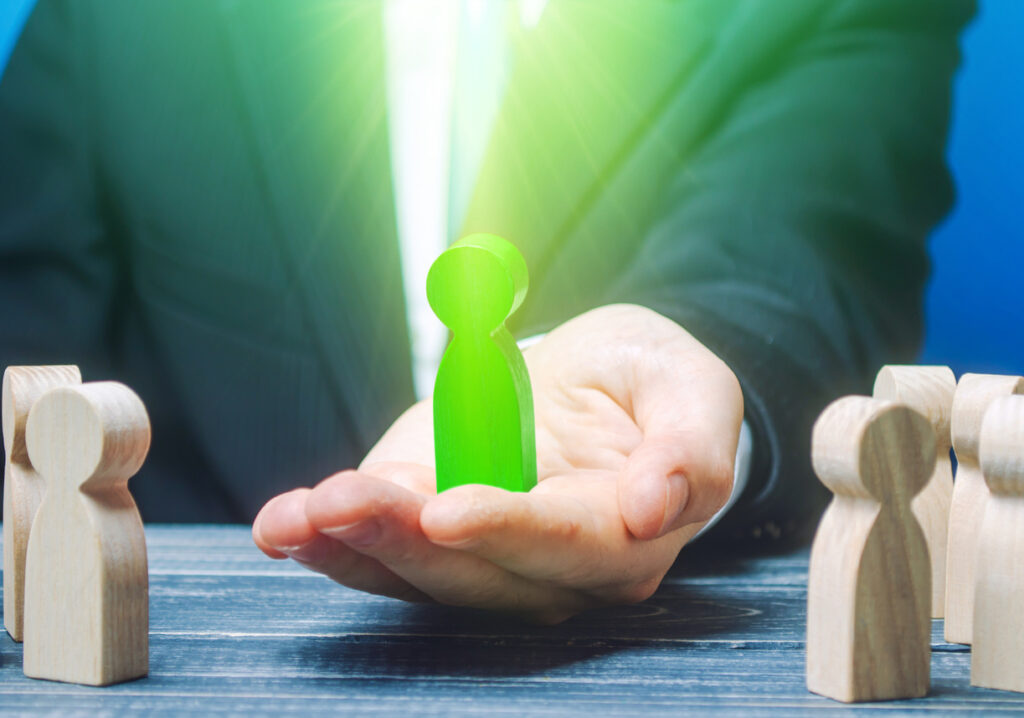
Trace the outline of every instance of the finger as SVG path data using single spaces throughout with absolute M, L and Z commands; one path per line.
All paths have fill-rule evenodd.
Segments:
M 619 477 L 618 494 L 620 511 L 631 533 L 639 539 L 652 539 L 666 534 L 686 525 L 707 522 L 728 499 L 732 484 L 735 444 L 712 443 L 703 432 L 664 432 L 646 439 L 632 453 Z
M 408 600 L 427 600 L 425 596 L 377 562 L 316 531 L 306 518 L 305 505 L 311 489 L 302 488 L 274 497 L 260 512 L 253 524 L 253 539 L 262 550 L 273 558 L 292 558 L 305 567 L 328 576 L 334 580 L 355 589 Z
M 328 536 L 318 533 L 315 539 L 304 545 L 290 551 L 288 555 L 306 568 L 322 574 L 338 583 L 357 590 L 413 602 L 431 602 L 430 598 L 376 560 L 363 554 Z
M 743 411 L 742 395 L 734 375 L 714 356 L 705 358 L 711 366 L 678 368 L 651 373 L 642 380 L 636 403 L 637 420 L 645 438 L 628 458 L 619 480 L 619 506 L 626 524 L 636 538 L 649 539 L 664 535 L 685 525 L 707 522 L 728 499 L 733 479 L 733 467 Z M 689 397 L 680 396 L 680 387 L 688 387 Z
M 448 490 L 427 503 L 419 518 L 426 537 L 439 545 L 472 553 L 517 574 L 534 579 L 582 588 L 606 584 L 610 565 L 618 557 L 612 547 L 631 539 L 622 522 L 599 531 L 596 511 L 574 496 L 536 492 L 527 494 L 510 492 L 490 486 L 468 485 Z M 617 515 L 613 483 L 606 492 L 610 495 L 611 510 Z
M 360 467 L 359 472 L 392 482 L 412 492 L 426 496 L 436 496 L 436 484 L 435 473 L 432 467 L 410 462 L 380 461 L 382 462 L 365 463 Z
M 316 533 L 307 520 L 305 514 L 305 498 L 311 489 L 301 488 L 273 497 L 260 511 L 254 521 L 252 529 L 253 540 L 264 553 L 275 559 L 287 558 L 286 548 L 303 545 L 313 539 Z
M 306 503 L 306 514 L 312 526 L 322 533 L 343 542 L 363 554 L 377 560 L 396 574 L 439 602 L 454 605 L 473 606 L 525 614 L 541 621 L 561 620 L 586 606 L 583 597 L 576 592 L 537 584 L 507 571 L 484 559 L 469 553 L 437 546 L 428 540 L 420 528 L 420 513 L 427 499 L 391 482 L 356 472 L 346 472 L 322 483 L 312 491 Z
M 639 538 L 648 539 L 663 535 L 685 525 L 707 521 L 727 499 L 732 482 L 732 471 L 743 413 L 743 398 L 737 379 L 727 365 L 685 331 L 679 331 L 663 346 L 663 359 L 640 362 L 636 370 L 633 388 L 635 418 L 644 438 L 628 458 L 619 483 L 619 501 L 622 514 L 631 532 Z M 660 316 L 661 323 L 670 321 Z

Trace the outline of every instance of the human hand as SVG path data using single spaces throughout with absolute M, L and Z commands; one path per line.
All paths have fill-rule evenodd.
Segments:
M 435 494 L 432 412 L 429 400 L 418 403 L 400 417 L 356 469 L 331 476 L 312 489 L 297 489 L 270 500 L 254 522 L 253 539 L 271 558 L 289 557 L 350 587 L 408 600 L 438 602 L 511 612 L 537 622 L 554 623 L 593 606 L 641 601 L 653 593 L 681 548 L 728 499 L 743 407 L 738 381 L 725 364 L 678 325 L 651 310 L 631 305 L 613 305 L 592 310 L 561 325 L 524 353 L 534 392 L 539 484 L 529 493 L 514 493 L 483 485 L 466 485 Z

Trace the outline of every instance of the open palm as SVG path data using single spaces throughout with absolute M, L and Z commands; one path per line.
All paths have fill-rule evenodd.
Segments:
M 565 323 L 525 352 L 534 394 L 539 484 L 527 495 L 481 485 L 461 486 L 437 495 L 434 488 L 432 418 L 429 400 L 417 404 L 396 421 L 357 469 L 330 477 L 313 489 L 297 489 L 267 503 L 254 524 L 254 539 L 271 557 L 290 557 L 351 587 L 410 600 L 429 600 L 517 613 L 531 620 L 554 623 L 595 605 L 639 601 L 653 593 L 681 547 L 727 499 L 742 412 L 742 397 L 733 373 L 716 357 L 674 322 L 640 306 L 618 305 L 598 308 Z

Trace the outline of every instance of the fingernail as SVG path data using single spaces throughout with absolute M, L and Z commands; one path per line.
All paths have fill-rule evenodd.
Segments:
M 315 538 L 305 543 L 297 546 L 281 547 L 274 547 L 278 550 L 295 560 L 308 563 L 312 563 L 321 558 L 322 552 L 322 546 Z
M 465 550 L 473 547 L 480 542 L 474 537 L 470 537 L 453 540 L 447 540 L 432 538 L 429 540 L 434 544 L 446 548 Z
M 356 547 L 366 547 L 375 543 L 380 537 L 382 530 L 380 522 L 373 518 L 368 518 L 352 524 L 322 530 L 322 532 L 347 544 Z
M 667 476 L 666 481 L 666 498 L 664 518 L 659 533 L 665 532 L 672 526 L 682 513 L 686 506 L 688 500 L 689 486 L 685 475 L 678 473 Z

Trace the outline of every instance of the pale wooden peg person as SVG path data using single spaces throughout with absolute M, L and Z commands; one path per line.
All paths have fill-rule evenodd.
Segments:
M 971 683 L 978 686 L 1024 692 L 1024 395 L 999 398 L 991 404 L 983 420 L 979 444 L 980 464 L 990 495 L 979 534 L 976 573 L 971 671 Z
M 56 386 L 81 384 L 81 376 L 77 366 L 9 366 L 4 372 L 2 386 L 2 417 L 5 457 L 3 500 L 3 587 L 4 625 L 13 640 L 21 642 L 23 634 L 25 556 L 31 524 L 43 494 L 43 482 L 31 465 L 25 443 L 25 427 L 31 407 L 44 392 Z
M 980 470 L 978 446 L 983 417 L 992 402 L 1001 397 L 1024 393 L 1024 377 L 1012 376 L 965 374 L 960 379 L 954 397 L 951 425 L 952 442 L 958 463 L 950 512 L 946 577 L 946 610 L 944 637 L 949 643 L 972 644 L 974 603 L 975 572 L 978 534 L 990 493 Z
M 143 464 L 150 442 L 150 427 L 146 410 L 138 396 L 126 386 L 110 381 L 50 390 L 34 403 L 25 432 L 30 459 L 46 483 L 46 492 L 36 514 L 28 544 L 25 596 L 25 676 L 93 685 L 104 685 L 143 676 L 148 672 L 148 570 L 143 525 L 126 483 Z
M 844 702 L 853 702 L 922 697 L 928 692 L 930 675 L 930 566 L 924 534 L 911 508 L 911 500 L 926 485 L 935 461 L 935 433 L 927 418 L 906 406 L 867 397 L 847 397 L 830 404 L 815 424 L 812 439 L 813 465 L 819 478 L 835 495 L 821 521 L 813 543 L 809 569 L 807 645 L 807 686 L 810 691 Z
M 950 454 L 951 444 L 950 429 L 953 398 L 957 382 L 952 370 L 945 366 L 907 366 L 887 365 L 880 370 L 876 378 L 873 393 L 874 397 L 889 400 L 909 406 L 929 419 L 936 434 L 936 457 L 935 468 L 925 487 L 912 501 L 912 508 L 923 530 L 928 547 L 931 565 L 932 586 L 931 597 L 933 618 L 944 618 L 946 583 L 946 561 L 949 515 L 953 489 L 953 480 Z

